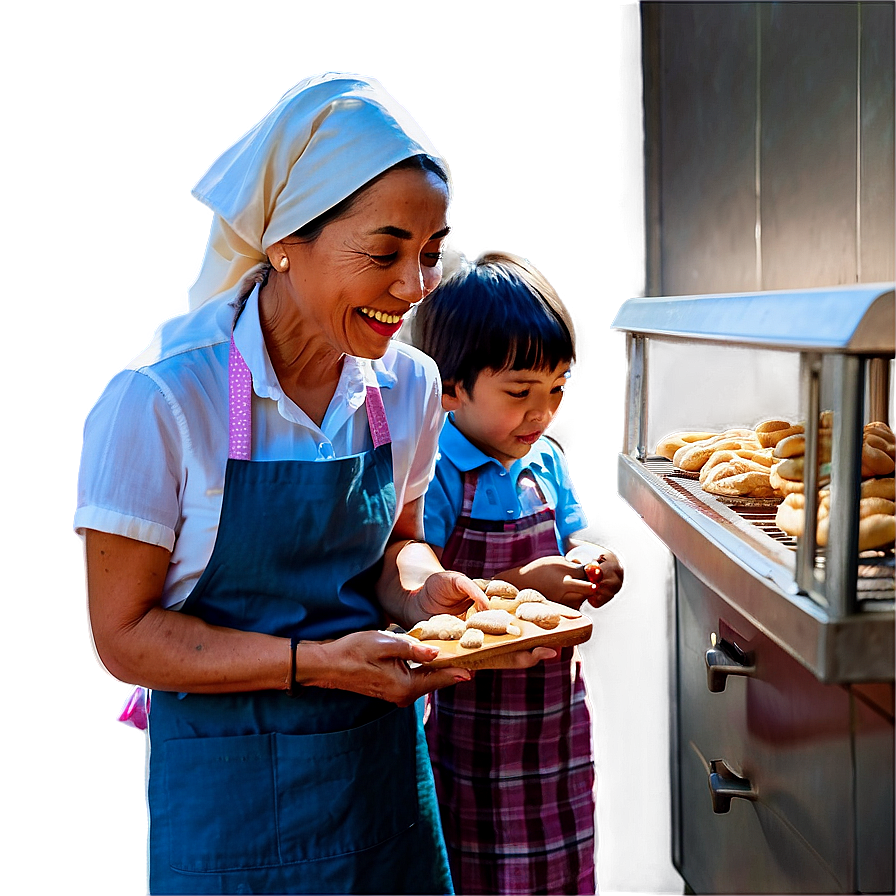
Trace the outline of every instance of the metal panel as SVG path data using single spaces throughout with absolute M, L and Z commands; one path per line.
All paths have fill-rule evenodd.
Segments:
M 759 3 L 761 27 L 760 73 L 761 135 L 761 257 L 763 289 L 830 285 L 856 282 L 857 274 L 856 192 L 858 23 L 858 3 Z
M 679 633 L 679 699 L 674 711 L 680 713 L 678 746 L 681 769 L 681 874 L 697 893 L 810 893 L 853 892 L 854 867 L 849 716 L 848 692 L 836 686 L 824 686 L 703 585 L 684 565 L 676 563 Z M 728 676 L 723 692 L 713 693 L 708 689 L 705 656 L 712 632 L 737 644 L 756 667 L 751 676 Z M 755 800 L 732 799 L 727 813 L 714 812 L 708 784 L 710 762 L 720 760 L 750 783 Z
M 616 315 L 611 327 L 634 333 L 794 350 L 839 351 L 892 354 L 896 343 L 896 325 L 893 284 L 859 284 L 858 285 L 809 290 L 786 290 L 758 293 L 637 298 L 626 301 Z
M 894 188 L 894 109 L 896 105 L 894 94 L 894 4 L 890 3 L 862 3 L 860 13 L 860 82 L 859 86 L 861 119 L 860 140 L 859 279 L 865 282 L 894 279 L 894 251 L 896 247 L 896 192 Z
M 662 291 L 668 294 L 759 289 L 755 263 L 755 12 L 753 3 L 666 3 L 661 6 L 660 62 L 663 76 L 660 84 L 662 257 Z M 730 52 L 733 35 L 737 35 L 737 52 Z
M 863 893 L 892 893 L 894 889 L 894 718 L 894 689 L 892 683 L 850 687 L 853 706 L 853 728 L 856 788 L 857 890 Z

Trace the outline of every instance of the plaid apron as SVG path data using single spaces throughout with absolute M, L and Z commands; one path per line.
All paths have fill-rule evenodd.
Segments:
M 454 883 L 457 894 L 595 894 L 594 769 L 591 746 L 591 723 L 580 659 L 575 648 L 564 648 L 558 657 L 525 670 L 477 670 L 472 680 L 432 693 L 427 734 Z M 492 578 L 502 570 L 522 565 L 539 557 L 558 554 L 554 514 L 538 489 L 539 500 L 531 513 L 511 522 L 478 520 L 470 517 L 478 477 L 475 471 L 465 473 L 463 509 L 443 552 L 443 565 L 472 577 Z

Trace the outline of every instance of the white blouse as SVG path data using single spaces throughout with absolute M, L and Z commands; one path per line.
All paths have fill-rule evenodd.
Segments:
M 211 557 L 220 515 L 228 447 L 228 349 L 234 309 L 222 301 L 212 301 L 161 326 L 149 348 L 111 381 L 86 420 L 74 526 L 81 535 L 86 528 L 121 535 L 172 550 L 161 605 L 174 608 L 186 598 Z M 383 359 L 373 361 L 346 356 L 336 391 L 320 428 L 282 392 L 268 356 L 260 326 L 257 289 L 249 298 L 234 330 L 234 340 L 253 376 L 252 459 L 258 461 L 290 459 L 323 462 L 368 451 L 372 445 L 365 407 L 367 383 L 380 386 L 391 434 L 397 509 L 423 495 L 432 475 L 443 418 L 439 377 L 435 362 L 411 346 L 393 341 Z

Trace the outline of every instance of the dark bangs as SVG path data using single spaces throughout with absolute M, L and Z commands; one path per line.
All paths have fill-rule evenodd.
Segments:
M 437 361 L 443 380 L 458 383 L 470 392 L 482 370 L 552 370 L 562 363 L 575 361 L 575 337 L 571 318 L 553 288 L 539 272 L 517 257 L 495 253 L 483 256 L 474 263 L 466 263 L 419 306 L 413 320 L 413 342 Z

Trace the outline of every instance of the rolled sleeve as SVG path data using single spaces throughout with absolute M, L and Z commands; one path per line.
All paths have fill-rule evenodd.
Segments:
M 112 380 L 86 421 L 78 484 L 78 502 L 74 520 L 74 528 L 80 535 L 87 529 L 96 529 L 172 549 L 180 518 L 180 505 L 182 457 L 181 438 L 175 412 L 152 379 L 136 371 L 125 371 Z

